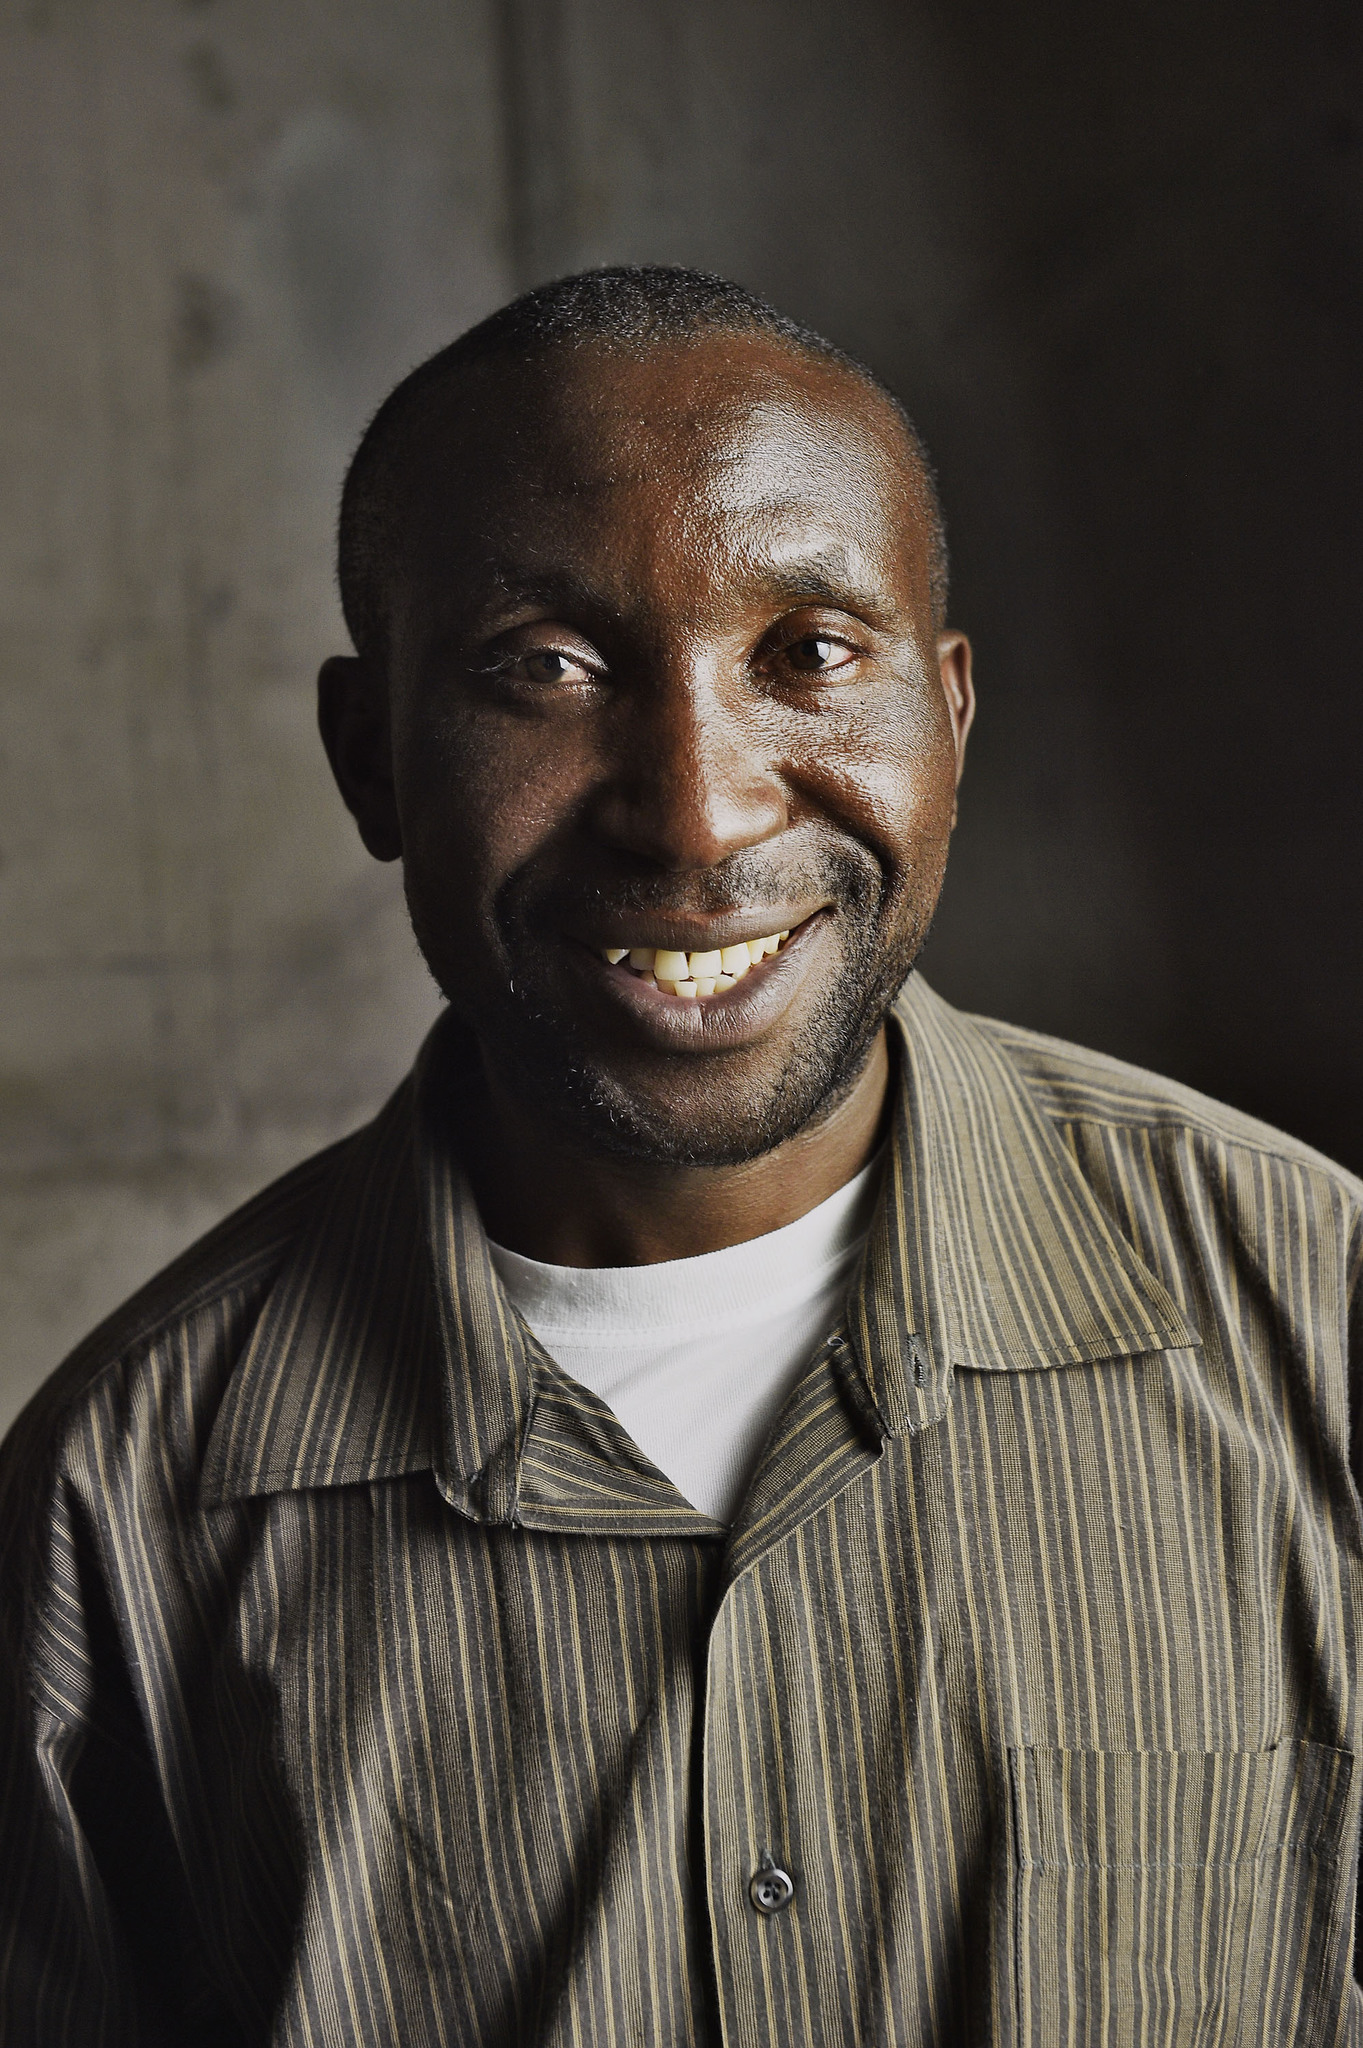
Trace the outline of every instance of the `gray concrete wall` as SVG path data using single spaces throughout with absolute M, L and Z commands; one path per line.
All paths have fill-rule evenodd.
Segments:
M 585 263 L 626 258 L 701 262 L 737 274 L 870 357 L 905 390 L 939 459 L 952 521 L 958 617 L 977 637 L 983 707 L 931 972 L 949 995 L 1174 1071 L 1363 1164 L 1359 838 L 1363 272 L 1363 21 L 1345 5 L 1153 0 L 1122 10 L 1039 0 L 445 0 L 15 0 L 0 19 L 0 1422 L 93 1319 L 268 1174 L 361 1119 L 403 1069 L 434 1007 L 389 871 L 367 862 L 329 785 L 311 719 L 316 662 L 343 643 L 330 577 L 334 503 L 344 461 L 369 409 L 407 366 L 521 285 Z
M 508 287 L 497 44 L 480 0 L 172 6 L 160 0 L 50 1 L 6 16 L 0 130 L 3 404 L 0 408 L 0 1245 L 0 1421 L 93 1320 L 208 1223 L 278 1169 L 359 1121 L 403 1071 L 435 1004 L 406 928 L 397 874 L 366 859 L 334 794 L 315 735 L 311 688 L 319 656 L 344 645 L 329 555 L 339 474 L 364 417 L 404 368 L 504 297 Z

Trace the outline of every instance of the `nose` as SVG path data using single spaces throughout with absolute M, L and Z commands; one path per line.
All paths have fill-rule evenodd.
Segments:
M 634 693 L 619 730 L 616 748 L 593 807 L 592 828 L 606 842 L 672 872 L 692 871 L 716 866 L 729 856 L 777 835 L 788 822 L 787 794 L 759 700 L 729 704 L 712 681 L 692 674 L 656 681 L 651 689 Z

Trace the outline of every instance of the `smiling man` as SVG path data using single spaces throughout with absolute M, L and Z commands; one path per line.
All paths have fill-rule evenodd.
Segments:
M 1360 1524 L 1348 1328 L 1363 1246 L 1363 1189 L 1338 1168 L 1225 1108 L 1099 1056 L 951 1012 L 912 973 L 941 888 L 973 699 L 968 643 L 945 624 L 946 557 L 932 471 L 900 405 L 863 367 L 737 287 L 690 271 L 617 269 L 530 293 L 412 374 L 378 413 L 350 469 L 341 516 L 340 587 L 355 650 L 322 668 L 321 727 L 338 783 L 371 853 L 401 861 L 414 930 L 449 1005 L 407 1082 L 373 1124 L 265 1192 L 95 1333 L 24 1415 L 6 1447 L 0 2009 L 8 2038 L 38 2043 L 487 2044 L 1331 2043 L 1363 2038 L 1350 1964 L 1360 1795 Z

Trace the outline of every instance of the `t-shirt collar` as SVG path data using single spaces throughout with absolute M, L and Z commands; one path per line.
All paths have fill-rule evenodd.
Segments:
M 606 1408 L 555 1368 L 505 1296 L 459 1156 L 460 1075 L 470 1055 L 462 1029 L 448 1013 L 432 1030 L 410 1079 L 375 1121 L 339 1150 L 327 1197 L 285 1256 L 232 1376 L 204 1457 L 200 1495 L 205 1504 L 256 1494 L 373 1480 L 428 1469 L 453 1507 L 478 1522 L 683 1533 L 710 1527 L 632 1445 Z M 1000 1041 L 938 999 L 915 974 L 890 1013 L 897 1072 L 884 1184 L 833 1358 L 850 1402 L 868 1429 L 890 1438 L 922 1430 L 944 1412 L 957 1370 L 1014 1371 L 1078 1365 L 1197 1343 L 1173 1300 L 1108 1218 Z

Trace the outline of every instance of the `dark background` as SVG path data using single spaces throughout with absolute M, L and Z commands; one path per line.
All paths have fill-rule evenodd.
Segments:
M 981 701 L 951 875 L 924 969 L 954 1001 L 1116 1052 L 1230 1100 L 1363 1170 L 1363 1067 L 1355 1040 L 1363 983 L 1358 910 L 1363 703 L 1359 688 L 1363 267 L 1363 12 L 1340 6 L 1000 4 L 911 5 L 663 0 L 640 26 L 625 5 L 582 14 L 519 0 L 508 17 L 509 85 L 520 143 L 514 236 L 519 276 L 529 282 L 588 258 L 678 258 L 733 272 L 868 358 L 906 397 L 938 461 L 954 550 L 954 618 L 975 640 Z M 592 121 L 564 120 L 563 79 L 593 76 Z

